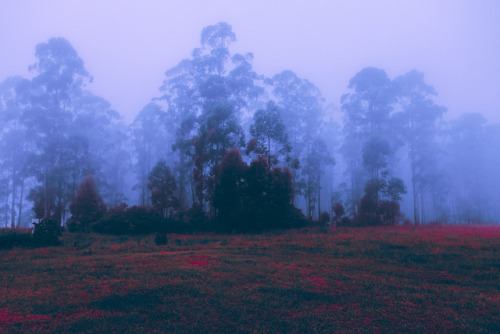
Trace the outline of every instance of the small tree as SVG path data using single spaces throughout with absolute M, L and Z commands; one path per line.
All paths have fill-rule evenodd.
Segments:
M 34 227 L 33 240 L 36 246 L 56 246 L 60 244 L 58 239 L 62 234 L 62 228 L 58 221 L 53 219 L 42 219 L 40 223 L 36 223 Z
M 90 223 L 97 221 L 106 213 L 106 206 L 96 189 L 95 182 L 92 175 L 88 174 L 86 178 L 80 183 L 79 188 L 70 206 L 70 211 L 72 215 L 68 224 L 72 226 L 71 231 L 90 231 Z

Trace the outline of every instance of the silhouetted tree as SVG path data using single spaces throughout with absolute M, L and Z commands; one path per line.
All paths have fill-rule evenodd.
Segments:
M 77 192 L 70 206 L 70 210 L 72 217 L 70 218 L 71 222 L 74 226 L 73 230 L 90 231 L 90 224 L 99 220 L 106 212 L 106 206 L 100 195 L 98 194 L 93 177 L 89 174 L 80 184 Z
M 160 160 L 151 171 L 149 174 L 149 183 L 146 185 L 151 193 L 151 202 L 154 209 L 164 217 L 170 217 L 174 211 L 179 207 L 179 201 L 177 195 L 177 185 L 175 176 L 171 170 L 166 164 L 164 160 Z

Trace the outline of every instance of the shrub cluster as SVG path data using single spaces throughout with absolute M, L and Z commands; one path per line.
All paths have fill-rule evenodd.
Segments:
M 15 229 L 0 229 L 0 250 L 6 249 L 10 249 L 14 247 L 28 247 L 32 246 L 32 238 L 31 231 L 23 231 Z
M 35 246 L 55 246 L 59 245 L 59 237 L 62 235 L 63 229 L 58 221 L 53 219 L 42 219 L 40 223 L 35 223 L 34 226 L 33 238 L 33 242 Z
M 115 235 L 138 235 L 149 234 L 157 232 L 166 233 L 178 233 L 186 231 L 184 227 L 178 220 L 167 218 L 163 218 L 156 210 L 142 206 L 133 206 L 129 208 L 122 204 L 121 206 L 110 209 L 101 219 L 91 225 L 91 230 L 97 233 Z

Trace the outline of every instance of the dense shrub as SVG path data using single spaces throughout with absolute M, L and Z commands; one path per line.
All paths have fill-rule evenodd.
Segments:
M 166 245 L 168 243 L 167 236 L 165 232 L 157 232 L 154 240 L 156 245 Z
M 322 212 L 319 218 L 319 223 L 324 225 L 325 224 L 329 223 L 331 218 L 329 213 L 324 211 L 325 212 Z
M 129 225 L 131 234 L 148 234 L 165 230 L 165 222 L 162 216 L 157 212 L 149 208 L 142 206 L 134 206 L 129 208 L 125 212 L 125 218 Z
M 180 233 L 186 231 L 185 225 L 176 220 L 168 218 L 164 218 L 156 211 L 150 208 L 141 206 L 133 206 L 129 208 L 122 206 L 113 208 L 101 219 L 92 225 L 92 231 L 103 234 L 118 235 L 124 235 L 128 234 L 132 235 L 149 234 L 157 232 L 170 233 Z
M 15 229 L 0 229 L 0 250 L 5 249 L 9 249 L 15 247 L 28 247 L 32 245 L 32 238 L 31 231 L 22 231 Z
M 62 234 L 63 229 L 58 221 L 53 219 L 42 219 L 40 223 L 35 223 L 34 226 L 33 241 L 35 246 L 54 246 L 59 245 L 59 238 Z
M 107 215 L 95 223 L 91 227 L 92 231 L 97 233 L 115 235 L 125 235 L 130 233 L 130 226 L 128 222 L 125 217 L 125 214 L 115 213 L 113 214 Z

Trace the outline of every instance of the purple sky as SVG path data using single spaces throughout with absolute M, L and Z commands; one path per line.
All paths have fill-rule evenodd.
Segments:
M 481 112 L 491 121 L 500 122 L 500 0 L 467 1 L 455 0 L 334 1 L 262 0 L 243 1 L 231 0 L 169 1 L 149 0 L 135 1 L 1 0 L 0 8 L 0 81 L 11 75 L 30 76 L 27 67 L 35 61 L 34 55 L 35 45 L 56 36 L 66 37 L 78 52 L 95 80 L 88 89 L 110 101 L 113 106 L 129 123 L 151 98 L 158 95 L 165 71 L 189 56 L 193 48 L 199 46 L 199 36 L 203 27 L 223 20 L 231 24 L 238 40 L 233 47 L 234 52 L 254 52 L 254 67 L 257 72 L 270 76 L 289 68 L 318 86 L 329 103 L 339 104 L 340 95 L 347 92 L 348 82 L 353 75 L 367 65 L 385 69 L 391 78 L 415 68 L 424 72 L 427 82 L 435 87 L 439 94 L 438 102 L 448 107 L 448 118 L 457 116 L 463 112 Z

